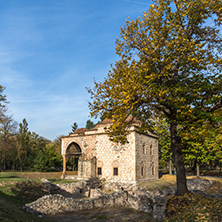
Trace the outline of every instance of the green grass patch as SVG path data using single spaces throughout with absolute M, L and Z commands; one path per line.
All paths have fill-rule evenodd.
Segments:
M 145 188 L 145 189 L 150 191 L 157 190 L 166 190 L 171 188 L 175 188 L 176 186 L 176 176 L 172 175 L 163 175 L 160 179 L 156 180 L 150 180 L 139 183 L 139 186 Z
M 74 180 L 60 179 L 47 179 L 53 184 L 57 184 L 70 183 L 76 183 L 78 182 Z
M 21 180 L 21 178 L 12 178 L 9 176 L 7 177 L 1 177 L 0 180 L 0 221 L 6 222 L 11 221 L 20 221 L 24 222 L 28 221 L 41 222 L 39 221 L 45 222 L 50 220 L 46 219 L 40 218 L 38 216 L 27 213 L 22 210 L 22 206 L 27 203 L 31 202 L 48 193 L 43 189 L 43 183 L 34 181 L 32 180 Z M 10 179 L 15 179 L 18 181 L 12 180 Z
M 5 194 L 3 197 L 1 192 L 0 191 L 0 221 L 5 222 L 24 222 L 28 221 L 39 222 L 45 222 L 49 221 L 48 219 L 40 218 L 36 215 L 34 215 L 27 213 L 23 211 L 21 206 L 12 199 L 5 199 Z
M 13 181 L 13 179 L 18 180 L 16 179 L 21 180 L 39 180 L 43 178 L 50 179 L 60 179 L 61 177 L 62 172 L 21 172 L 15 171 L 17 172 L 10 171 L 6 171 L 8 172 L 0 172 L 0 180 L 9 179 L 11 178 Z

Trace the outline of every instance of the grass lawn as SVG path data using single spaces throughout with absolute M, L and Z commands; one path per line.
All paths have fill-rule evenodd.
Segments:
M 39 179 L 45 178 L 54 183 L 65 182 L 67 180 L 60 180 L 61 172 L 49 172 L 45 173 L 37 172 L 0 172 L 0 221 L 22 221 L 26 222 L 32 221 L 37 222 L 41 221 L 43 222 L 50 221 L 50 219 L 40 218 L 35 215 L 27 213 L 22 210 L 22 206 L 27 203 L 35 200 L 44 195 L 49 194 L 43 189 L 43 184 Z M 166 221 L 222 221 L 222 200 L 218 200 L 197 195 L 191 194 L 186 194 L 184 197 L 170 196 L 170 200 L 168 201 Z M 176 176 L 172 175 L 164 175 L 159 179 L 141 183 L 140 186 L 148 190 L 164 189 L 175 188 Z M 213 194 L 217 193 L 222 194 L 222 178 L 203 177 L 205 178 L 216 180 L 216 183 L 209 189 L 205 192 Z M 188 178 L 196 178 L 192 177 L 188 176 Z M 72 172 L 68 172 L 70 175 Z M 95 218 L 98 220 L 101 218 Z
M 46 222 L 50 219 L 39 218 L 38 216 L 27 213 L 22 210 L 22 206 L 27 203 L 31 202 L 43 196 L 49 194 L 44 190 L 43 183 L 39 180 L 43 178 L 48 179 L 54 183 L 68 182 L 65 180 L 60 180 L 61 172 L 14 172 L 8 171 L 10 172 L 0 172 L 0 221 L 7 222 L 17 221 L 24 222 L 29 222 L 33 221 L 40 222 Z
M 176 176 L 174 175 L 163 175 L 160 179 L 156 180 L 151 180 L 147 182 L 148 181 L 142 182 L 140 183 L 139 186 L 151 191 L 159 189 L 157 190 L 166 190 L 171 188 L 175 188 L 176 186 Z
M 22 206 L 26 203 L 31 202 L 42 196 L 46 194 L 43 189 L 43 184 L 34 180 L 30 180 L 25 177 L 21 177 L 19 173 L 15 172 L 1 172 L 0 175 L 0 221 L 11 221 L 27 221 L 46 222 L 47 220 L 38 217 L 38 216 L 27 213 L 22 210 Z

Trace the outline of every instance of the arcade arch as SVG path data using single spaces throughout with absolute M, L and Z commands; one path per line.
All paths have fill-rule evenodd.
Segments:
M 61 177 L 65 178 L 66 172 L 67 164 L 71 164 L 72 166 L 72 170 L 77 170 L 78 172 L 78 162 L 79 158 L 82 154 L 82 151 L 79 145 L 75 142 L 71 142 L 67 147 L 65 150 L 65 155 L 63 157 L 63 176 Z

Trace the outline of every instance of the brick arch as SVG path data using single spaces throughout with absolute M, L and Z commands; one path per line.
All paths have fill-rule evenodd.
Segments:
M 115 167 L 119 167 L 119 161 L 118 160 L 114 160 L 112 163 L 112 166 Z
M 79 144 L 73 141 L 74 142 L 70 142 L 68 146 L 66 148 L 65 155 L 80 155 L 82 154 L 82 150 Z
M 103 167 L 103 162 L 101 160 L 97 160 L 97 167 Z
M 66 174 L 66 162 L 68 157 L 72 156 L 76 156 L 77 158 L 81 156 L 82 156 L 82 149 L 79 143 L 80 142 L 74 141 L 76 140 L 73 140 L 66 142 L 63 145 L 63 155 L 62 153 L 63 159 L 63 169 L 62 178 L 65 178 Z
M 82 148 L 79 142 L 74 140 L 69 141 L 66 145 L 65 150 L 64 148 L 65 154 L 66 154 L 69 147 L 72 147 L 70 146 L 75 144 L 77 148 L 78 147 L 81 151 L 82 153 Z

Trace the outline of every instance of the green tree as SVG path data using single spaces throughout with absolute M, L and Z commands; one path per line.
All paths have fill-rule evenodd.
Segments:
M 43 137 L 38 135 L 37 133 L 33 132 L 31 134 L 30 132 L 29 146 L 28 153 L 27 151 L 26 165 L 26 169 L 31 170 L 36 170 L 37 169 L 35 166 L 35 169 L 34 168 L 33 162 L 35 161 L 40 152 L 44 153 L 47 145 L 48 144 L 51 142 L 49 140 Z M 46 163 L 47 165 L 47 160 Z
M 165 169 L 168 164 L 169 164 L 169 171 L 171 175 L 172 173 L 172 159 L 171 146 L 170 131 L 170 127 L 168 123 L 167 123 L 165 119 L 160 119 L 162 118 L 155 117 L 153 122 L 154 130 L 156 133 L 158 137 L 159 151 L 159 161 L 160 165 L 165 166 Z
M 220 118 L 219 120 L 218 118 L 216 123 L 212 125 L 209 121 L 206 121 L 202 126 L 198 127 L 190 127 L 189 130 L 182 132 L 182 141 L 184 149 L 183 151 L 185 155 L 185 159 L 187 162 L 191 161 L 195 163 L 194 165 L 196 168 L 197 176 L 199 176 L 200 172 L 199 168 L 202 164 L 206 164 L 211 165 L 212 162 L 217 163 L 215 162 L 221 161 L 222 149 L 222 145 L 220 142 L 220 138 L 221 134 L 220 134 L 222 119 Z M 219 113 L 214 113 L 214 114 L 216 118 L 219 114 L 221 118 L 222 117 Z
M 86 128 L 89 129 L 93 128 L 94 124 L 91 120 L 87 120 L 86 124 Z
M 51 169 L 58 168 L 56 167 L 61 167 L 62 163 L 62 157 L 57 151 L 58 147 L 60 144 L 58 139 L 53 142 L 41 136 L 34 132 L 32 132 L 30 136 L 29 147 L 29 151 L 27 157 L 27 164 L 26 164 L 29 170 L 40 171 L 45 171 Z
M 58 145 L 56 141 L 55 141 L 52 143 L 47 144 L 46 148 L 45 149 L 45 154 L 48 160 L 47 167 L 50 168 L 54 168 L 61 167 L 62 165 L 62 155 L 56 151 Z
M 0 121 L 2 121 L 2 120 L 5 116 L 6 111 L 5 104 L 7 102 L 6 99 L 6 95 L 3 94 L 3 91 L 6 89 L 4 87 L 0 85 Z
M 47 166 L 48 159 L 47 158 L 42 150 L 39 150 L 38 154 L 37 155 L 33 161 L 33 167 L 34 171 L 45 171 L 45 170 Z
M 6 95 L 3 94 L 3 91 L 6 89 L 4 87 L 0 85 L 0 112 L 1 110 L 2 112 L 1 108 L 4 107 L 4 103 L 6 102 Z M 0 113 L 1 115 L 1 112 Z
M 78 125 L 75 121 L 71 127 L 72 128 L 72 132 L 73 132 L 78 129 Z
M 18 148 L 18 157 L 20 164 L 20 170 L 23 171 L 25 163 L 26 160 L 27 162 L 27 155 L 29 151 L 30 139 L 30 131 L 28 129 L 28 124 L 26 120 L 27 119 L 23 119 L 22 123 L 19 124 L 19 132 L 17 136 Z
M 221 23 L 221 12 L 222 4 L 221 0 L 189 0 L 183 1 L 171 0 L 156 0 L 143 15 L 135 20 L 128 20 L 123 28 L 121 28 L 120 36 L 116 42 L 116 53 L 120 56 L 120 60 L 112 66 L 107 78 L 102 82 L 95 82 L 94 88 L 89 90 L 94 101 L 89 104 L 92 116 L 98 115 L 114 119 L 114 123 L 110 128 L 110 138 L 114 141 L 119 141 L 126 142 L 127 133 L 126 128 L 129 123 L 125 121 L 129 113 L 140 119 L 143 123 L 141 130 L 145 130 L 149 125 L 150 117 L 153 111 L 160 117 L 164 117 L 170 125 L 171 144 L 171 148 L 177 173 L 177 194 L 182 195 L 188 191 L 186 183 L 186 179 L 183 154 L 182 153 L 180 131 L 189 128 L 190 125 L 201 124 L 204 118 L 214 122 L 212 112 L 222 107 L 222 85 L 221 52 L 222 52 L 220 31 L 219 27 Z

